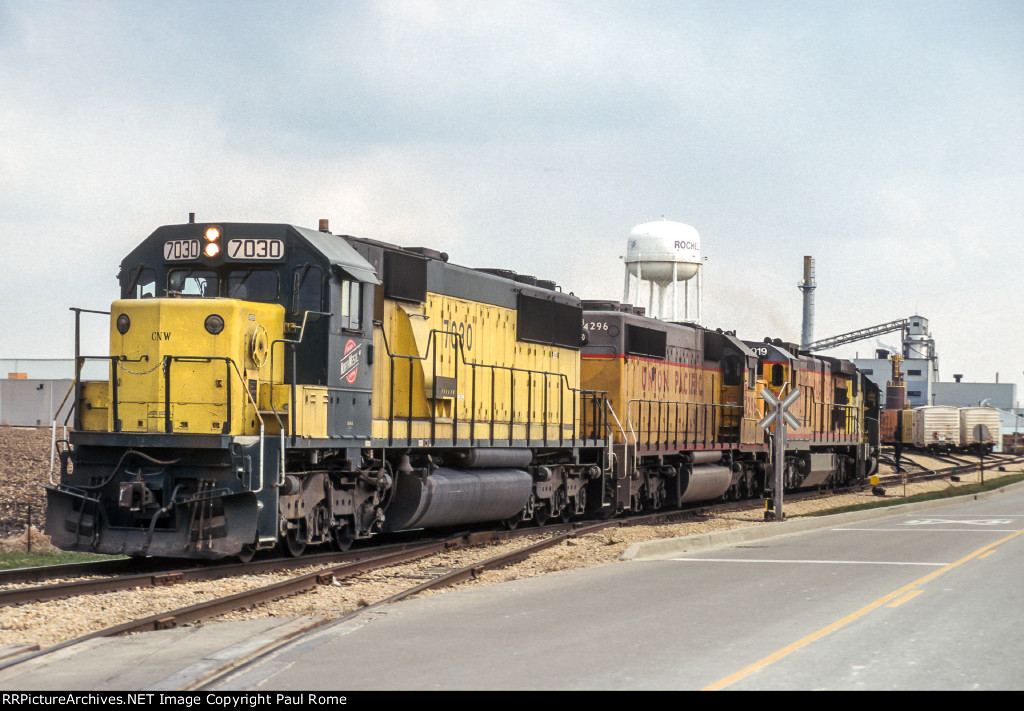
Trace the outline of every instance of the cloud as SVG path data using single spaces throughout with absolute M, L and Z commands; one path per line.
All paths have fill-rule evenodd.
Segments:
M 41 322 L 68 333 L 67 305 L 102 306 L 116 294 L 113 276 L 122 255 L 157 226 L 188 218 L 294 222 L 310 226 L 326 216 L 335 231 L 438 248 L 469 266 L 499 266 L 550 278 L 588 298 L 621 298 L 624 239 L 635 224 L 663 217 L 695 225 L 706 249 L 705 312 L 709 322 L 751 338 L 800 336 L 800 295 L 795 287 L 804 253 L 817 257 L 817 336 L 823 337 L 922 311 L 932 322 L 944 362 L 990 358 L 1013 364 L 1015 330 L 980 348 L 1008 327 L 1000 306 L 1017 287 L 1004 265 L 1019 260 L 1024 146 L 1024 48 L 1018 38 L 1024 7 L 1014 2 L 873 2 L 834 5 L 809 2 L 302 2 L 130 3 L 75 0 L 0 5 L 0 223 L 6 258 L 0 268 L 5 300 L 17 306 L 0 317 L 4 356 L 53 355 L 31 335 Z

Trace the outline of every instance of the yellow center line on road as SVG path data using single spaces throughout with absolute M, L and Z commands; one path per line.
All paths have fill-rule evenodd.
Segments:
M 889 603 L 888 607 L 893 608 L 897 607 L 915 597 L 923 592 L 923 590 L 918 589 L 910 592 L 901 597 L 893 602 Z
M 874 610 L 879 607 L 939 576 L 948 571 L 991 551 L 997 546 L 1019 535 L 1024 534 L 1024 528 L 980 548 L 958 560 L 934 571 L 881 597 L 850 614 L 790 644 L 736 672 L 702 688 L 706 691 L 721 690 L 762 669 Z

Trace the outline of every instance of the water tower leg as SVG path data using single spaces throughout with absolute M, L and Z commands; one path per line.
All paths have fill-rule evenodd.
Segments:
M 678 263 L 673 263 L 673 278 L 672 301 L 672 321 L 678 321 L 677 309 L 678 297 Z
M 702 290 L 702 268 L 698 266 L 697 275 L 696 297 L 697 303 L 697 324 L 702 326 L 702 312 L 701 314 L 702 300 L 701 294 Z

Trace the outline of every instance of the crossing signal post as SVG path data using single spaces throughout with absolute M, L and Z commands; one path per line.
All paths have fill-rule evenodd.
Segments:
M 799 427 L 799 422 L 787 409 L 800 398 L 800 390 L 795 388 L 783 398 L 779 399 L 769 389 L 763 388 L 760 394 L 770 409 L 769 413 L 758 423 L 765 431 L 770 431 L 772 426 L 775 426 L 773 437 L 774 483 L 774 517 L 779 520 L 784 519 L 783 506 L 786 432 L 787 425 L 795 429 Z

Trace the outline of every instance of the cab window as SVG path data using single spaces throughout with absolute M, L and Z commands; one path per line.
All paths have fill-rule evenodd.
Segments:
M 730 386 L 742 385 L 743 381 L 743 362 L 739 357 L 730 355 L 725 358 L 723 362 L 723 385 Z
M 341 282 L 341 308 L 340 312 L 341 328 L 351 330 L 361 330 L 361 315 L 362 291 L 360 282 L 346 280 Z
M 771 380 L 770 382 L 773 387 L 781 387 L 785 382 L 785 369 L 783 365 L 777 363 L 771 365 Z
M 234 270 L 229 273 L 227 279 L 227 290 L 226 297 L 261 302 L 278 302 L 278 275 L 276 270 L 251 268 L 243 270 Z
M 170 271 L 168 275 L 168 295 L 177 295 L 196 298 L 203 297 L 211 298 L 217 296 L 219 282 L 217 274 L 213 271 L 196 269 L 176 269 Z
M 130 271 L 128 280 L 123 294 L 123 298 L 141 299 L 142 298 L 152 298 L 156 296 L 156 274 L 154 269 L 146 267 L 140 265 Z
M 295 270 L 293 282 L 293 293 L 292 312 L 301 313 L 307 311 L 322 311 L 322 291 L 323 275 L 320 268 L 312 265 L 306 265 Z

